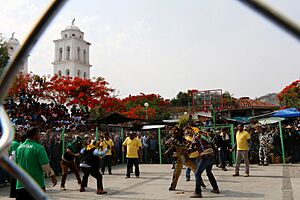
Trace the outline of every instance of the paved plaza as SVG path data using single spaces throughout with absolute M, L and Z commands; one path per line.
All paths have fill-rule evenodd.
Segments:
M 95 194 L 96 188 L 95 178 L 89 177 L 89 184 L 86 192 L 79 192 L 79 186 L 76 182 L 75 176 L 71 173 L 68 177 L 66 185 L 67 191 L 60 191 L 59 181 L 57 186 L 52 187 L 48 178 L 47 184 L 47 193 L 50 199 L 62 199 L 60 200 L 71 199 L 73 200 L 80 199 L 92 200 L 97 199 L 105 199 L 118 200 L 122 199 L 135 200 L 174 199 L 190 199 L 189 196 L 193 194 L 195 182 L 193 176 L 190 182 L 186 182 L 184 174 L 185 170 L 182 171 L 182 176 L 180 177 L 176 191 L 168 191 L 171 182 L 172 174 L 171 165 L 167 164 L 162 165 L 150 164 L 140 164 L 141 175 L 138 179 L 134 175 L 129 179 L 125 179 L 125 175 L 126 165 L 115 166 L 113 169 L 113 175 L 104 175 L 104 187 L 109 193 L 105 195 L 99 195 Z M 251 165 L 250 170 L 250 177 L 245 177 L 241 176 L 237 177 L 232 177 L 233 168 L 229 166 L 228 171 L 222 171 L 221 169 L 214 167 L 213 170 L 219 185 L 221 194 L 210 193 L 211 187 L 204 172 L 203 176 L 204 180 L 208 187 L 203 190 L 203 198 L 215 199 L 242 200 L 250 199 L 295 200 L 300 199 L 300 165 L 296 165 L 272 165 L 264 167 L 263 166 Z M 0 188 L 0 200 L 8 199 L 9 187 Z

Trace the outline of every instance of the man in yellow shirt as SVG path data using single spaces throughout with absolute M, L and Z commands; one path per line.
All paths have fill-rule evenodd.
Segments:
M 234 147 L 235 148 L 236 146 L 237 150 L 236 162 L 235 171 L 233 175 L 234 176 L 239 176 L 239 168 L 243 157 L 244 160 L 245 166 L 245 172 L 244 177 L 248 177 L 249 175 L 249 159 L 248 155 L 249 147 L 250 135 L 245 129 L 244 131 L 244 126 L 241 124 L 238 125 L 238 130 L 236 134 L 236 143 Z
M 125 179 L 126 178 L 130 178 L 130 168 L 131 170 L 134 164 L 135 167 L 135 175 L 138 179 L 140 175 L 139 166 L 139 152 L 142 146 L 140 140 L 136 138 L 136 134 L 134 132 L 130 132 L 129 134 L 129 138 L 128 136 L 123 143 L 124 148 L 127 153 L 126 155 L 127 161 L 127 170 Z
M 104 138 L 100 144 L 100 148 L 102 151 L 107 148 L 108 150 L 108 151 L 103 159 L 103 164 L 101 168 L 101 171 L 104 176 L 105 169 L 105 166 L 109 167 L 108 168 L 109 175 L 112 175 L 111 168 L 112 164 L 113 152 L 114 147 L 114 143 L 112 139 L 110 139 L 108 131 L 104 133 Z

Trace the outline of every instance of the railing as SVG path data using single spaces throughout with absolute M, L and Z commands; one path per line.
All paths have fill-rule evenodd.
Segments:
M 23 171 L 17 166 L 14 162 L 10 161 L 5 153 L 7 149 L 10 145 L 13 139 L 14 135 L 14 130 L 10 121 L 4 109 L 3 103 L 9 89 L 21 65 L 20 64 L 29 53 L 32 48 L 36 42 L 40 37 L 48 25 L 56 14 L 64 4 L 67 0 L 57 0 L 52 2 L 52 3 L 42 17 L 26 40 L 24 44 L 9 64 L 5 70 L 3 74 L 2 78 L 0 82 L 0 117 L 2 129 L 2 136 L 0 139 L 0 165 L 16 178 L 20 180 L 24 187 L 30 191 L 32 195 L 35 199 L 47 199 L 46 195 L 27 173 Z M 299 40 L 300 38 L 300 30 L 299 26 L 286 18 L 279 13 L 275 11 L 271 8 L 261 1 L 255 0 L 238 0 L 241 2 L 249 6 L 249 7 L 263 15 L 271 21 L 276 24 L 281 28 L 285 30 Z
M 22 62 L 30 52 L 31 50 L 46 28 L 56 14 L 64 4 L 67 1 L 63 0 L 56 0 L 58 1 L 53 1 L 49 7 L 34 28 L 24 43 L 15 56 L 5 69 L 3 73 L 2 77 L 0 81 L 0 117 L 2 129 L 2 136 L 0 139 L 0 165 L 8 172 L 21 182 L 24 187 L 28 190 L 35 199 L 40 200 L 47 199 L 46 195 L 41 188 L 26 172 L 19 167 L 12 161 L 8 157 L 5 153 L 10 145 L 14 137 L 14 129 L 9 118 L 8 117 L 4 108 L 3 103 L 10 87 L 14 80 L 20 68 Z

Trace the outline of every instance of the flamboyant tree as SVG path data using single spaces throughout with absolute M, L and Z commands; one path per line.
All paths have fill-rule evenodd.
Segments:
M 108 113 L 117 112 L 131 118 L 141 119 L 145 119 L 147 115 L 149 120 L 160 119 L 164 119 L 169 117 L 169 113 L 164 109 L 170 103 L 163 99 L 160 95 L 154 94 L 145 94 L 141 93 L 140 95 L 130 96 L 123 99 L 120 99 L 113 96 L 114 89 L 108 87 L 108 83 L 101 77 L 90 79 L 86 79 L 66 77 L 62 77 L 55 75 L 52 77 L 40 76 L 32 74 L 33 73 L 25 74 L 19 73 L 14 84 L 11 89 L 9 95 L 12 98 L 16 100 L 22 96 L 30 97 L 37 101 L 41 99 L 56 104 L 63 104 L 69 106 L 78 106 L 82 108 L 87 112 L 92 111 L 92 116 L 97 117 L 102 116 Z M 147 101 L 148 107 L 144 106 Z
M 106 99 L 110 97 L 110 94 L 115 90 L 108 87 L 108 83 L 101 77 L 90 79 L 82 79 L 77 77 L 73 78 L 69 77 L 60 77 L 56 75 L 51 78 L 50 82 L 47 86 L 45 97 L 57 103 L 64 104 L 68 106 L 77 105 L 86 109 L 86 111 L 92 108 L 101 107 L 105 105 Z
M 149 120 L 154 119 L 158 119 L 167 118 L 169 114 L 165 113 L 164 107 L 169 103 L 163 99 L 160 95 L 154 94 L 147 94 L 141 93 L 140 95 L 132 96 L 127 97 L 121 100 L 121 104 L 123 104 L 123 107 L 121 107 L 121 114 L 126 115 L 127 117 L 139 119 L 145 119 L 147 115 Z M 145 103 L 148 103 L 148 107 L 144 107 Z
M 45 87 L 46 82 L 46 78 L 45 76 L 41 77 L 32 73 L 24 74 L 21 71 L 19 74 L 18 72 L 16 79 L 10 89 L 8 96 L 13 99 L 17 100 L 20 96 L 25 95 L 29 96 L 38 102 L 39 98 L 43 98 L 43 90 Z
M 111 107 L 112 101 L 110 95 L 114 90 L 108 87 L 108 83 L 104 79 L 100 77 L 91 79 L 85 79 L 66 77 L 59 77 L 57 74 L 52 77 L 48 76 L 49 77 L 43 76 L 41 77 L 32 73 L 25 74 L 19 73 L 16 78 L 16 79 L 9 92 L 9 97 L 16 100 L 22 96 L 30 97 L 36 101 L 40 101 L 38 100 L 41 99 L 58 104 L 65 104 L 68 106 L 77 105 L 86 109 L 86 111 L 92 108 L 96 108 L 100 107 L 109 112 L 111 111 L 110 105 Z
M 295 80 L 297 81 L 294 81 L 290 84 L 285 87 L 278 95 L 278 99 L 280 100 L 280 105 L 287 108 L 292 107 L 300 108 L 300 80 Z

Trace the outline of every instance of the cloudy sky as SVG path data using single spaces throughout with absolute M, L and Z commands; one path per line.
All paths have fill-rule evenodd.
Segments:
M 247 96 L 253 98 L 274 92 L 278 92 L 286 85 L 300 77 L 300 42 L 235 0 L 86 0 L 70 0 L 53 21 L 31 53 L 29 59 L 29 70 L 36 74 L 43 75 L 52 74 L 52 64 L 54 57 L 54 45 L 53 40 L 60 38 L 60 32 L 75 18 L 75 23 L 85 34 L 85 39 L 92 44 L 90 50 L 91 76 L 102 76 L 109 82 L 110 86 L 118 91 L 119 97 L 138 94 L 142 92 L 147 94 L 152 93 L 160 94 L 163 98 L 174 98 L 179 91 L 186 91 L 190 89 L 204 90 L 209 89 L 221 89 L 228 91 L 236 97 Z M 48 5 L 50 1 L 42 0 L 0 0 L 1 4 L 0 13 L 0 32 L 8 39 L 14 31 L 16 37 L 22 43 L 38 18 Z M 269 4 L 284 13 L 295 21 L 300 23 L 300 1 L 293 0 L 267 0 Z

